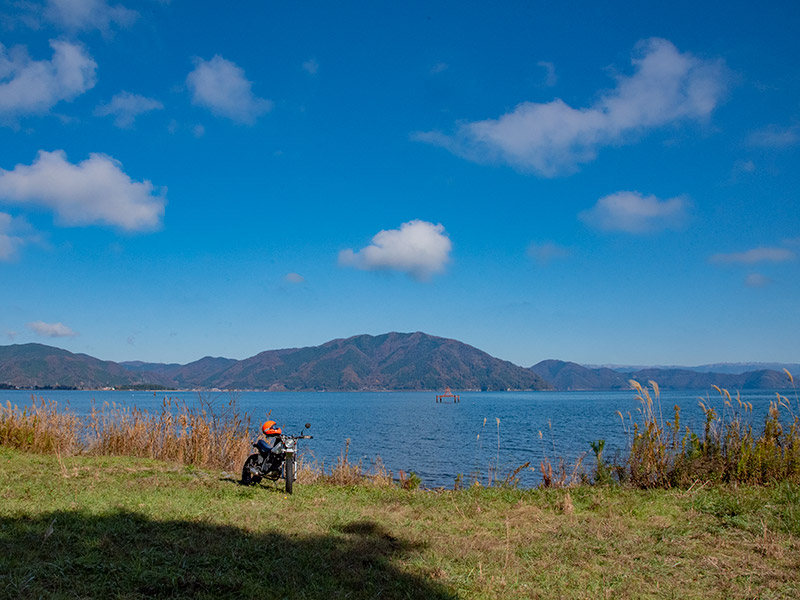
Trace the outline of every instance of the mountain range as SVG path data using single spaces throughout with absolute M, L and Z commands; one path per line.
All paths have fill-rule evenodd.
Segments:
M 587 364 L 581 365 L 587 368 L 607 368 L 622 373 L 628 373 L 641 370 L 654 368 L 662 370 L 670 370 L 675 369 L 693 371 L 703 373 L 742 374 L 748 372 L 769 370 L 781 372 L 785 369 L 793 373 L 800 373 L 800 363 L 751 362 L 738 362 L 736 363 L 714 363 L 695 366 L 657 365 L 641 365 L 637 366 L 629 365 L 615 365 L 611 364 L 601 365 L 593 365 Z
M 333 340 L 319 346 L 265 351 L 244 360 L 208 356 L 184 365 L 136 361 L 117 363 L 35 343 L 0 346 L 0 388 L 40 389 L 55 388 L 97 389 L 105 388 L 247 389 L 276 391 L 440 390 L 447 386 L 459 390 L 619 390 L 630 388 L 629 379 L 657 381 L 662 389 L 706 389 L 713 385 L 733 389 L 780 389 L 792 385 L 785 372 L 769 369 L 759 369 L 743 373 L 703 372 L 687 368 L 637 368 L 626 371 L 621 368 L 590 367 L 559 360 L 545 360 L 527 369 L 494 357 L 462 342 L 421 333 L 393 333 L 376 336 L 365 335 Z
M 543 390 L 551 387 L 530 370 L 499 359 L 464 343 L 418 332 L 409 334 L 391 333 L 377 336 L 363 335 L 330 341 L 320 346 L 266 351 L 244 360 L 209 357 L 184 365 L 139 362 L 113 363 L 39 344 L 0 346 L 0 384 L 18 388 L 69 387 L 87 389 L 109 387 L 154 386 L 185 389 L 252 389 L 278 391 L 325 390 L 438 390 L 448 386 L 455 389 L 498 390 Z
M 606 367 L 587 367 L 571 362 L 556 360 L 545 360 L 529 368 L 559 391 L 582 390 L 609 390 L 630 389 L 630 379 L 645 383 L 651 380 L 656 381 L 661 389 L 708 389 L 713 385 L 731 390 L 740 389 L 782 389 L 791 387 L 792 382 L 785 372 L 768 369 L 761 369 L 739 373 L 707 372 L 684 368 L 664 368 L 648 367 L 623 371 Z

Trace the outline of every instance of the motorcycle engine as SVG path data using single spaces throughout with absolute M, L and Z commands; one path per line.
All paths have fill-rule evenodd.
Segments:
M 270 472 L 275 471 L 279 471 L 281 467 L 283 461 L 281 456 L 275 454 L 271 454 L 267 456 L 265 463 L 265 471 Z

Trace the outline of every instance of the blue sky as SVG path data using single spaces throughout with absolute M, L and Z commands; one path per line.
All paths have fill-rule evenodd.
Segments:
M 4 0 L 0 13 L 0 344 L 42 342 L 106 359 L 187 362 L 209 355 L 243 358 L 268 349 L 314 345 L 353 334 L 420 331 L 455 338 L 525 367 L 549 357 L 588 363 L 689 365 L 725 361 L 800 361 L 800 168 L 800 5 L 793 3 L 676 3 L 642 7 L 642 3 L 286 2 Z

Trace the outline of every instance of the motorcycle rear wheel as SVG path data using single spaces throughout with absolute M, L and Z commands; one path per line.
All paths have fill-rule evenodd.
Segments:
M 289 454 L 286 458 L 285 463 L 285 489 L 287 494 L 293 494 L 293 484 L 295 477 L 295 457 L 293 454 Z
M 259 454 L 254 454 L 249 456 L 245 462 L 242 471 L 241 485 L 247 485 L 256 484 L 261 481 L 261 476 L 253 474 L 249 469 L 256 466 L 259 458 Z

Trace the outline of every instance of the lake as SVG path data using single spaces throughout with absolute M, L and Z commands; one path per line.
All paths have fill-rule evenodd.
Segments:
M 628 439 L 617 411 L 637 417 L 636 393 L 629 391 L 606 392 L 461 392 L 461 403 L 435 403 L 435 392 L 234 392 L 240 408 L 252 416 L 254 440 L 268 412 L 287 433 L 299 433 L 304 423 L 309 421 L 314 439 L 301 442 L 301 450 L 308 458 L 328 466 L 333 465 L 350 438 L 349 458 L 370 467 L 378 456 L 395 475 L 400 470 L 417 472 L 426 487 L 452 487 L 459 473 L 468 481 L 477 472 L 485 484 L 489 469 L 497 464 L 502 475 L 529 461 L 537 470 L 520 472 L 521 486 L 538 485 L 540 461 L 547 455 L 553 462 L 561 456 L 571 462 L 586 452 L 585 465 L 590 467 L 594 459 L 589 442 L 606 439 L 605 456 L 609 458 L 627 449 Z M 190 404 L 198 401 L 198 392 L 64 391 L 35 392 L 81 415 L 88 412 L 92 403 L 108 402 L 160 412 L 164 396 L 182 399 Z M 713 391 L 663 391 L 661 397 L 664 419 L 672 420 L 674 404 L 681 406 L 681 423 L 701 433 L 704 416 L 698 405 L 699 400 L 723 412 L 723 400 Z M 759 432 L 775 391 L 743 391 L 741 398 L 754 404 L 752 423 Z M 0 404 L 30 405 L 31 391 L 0 391 Z M 231 393 L 202 392 L 203 398 L 222 403 L 230 401 Z M 793 392 L 789 395 L 793 406 L 799 406 Z

